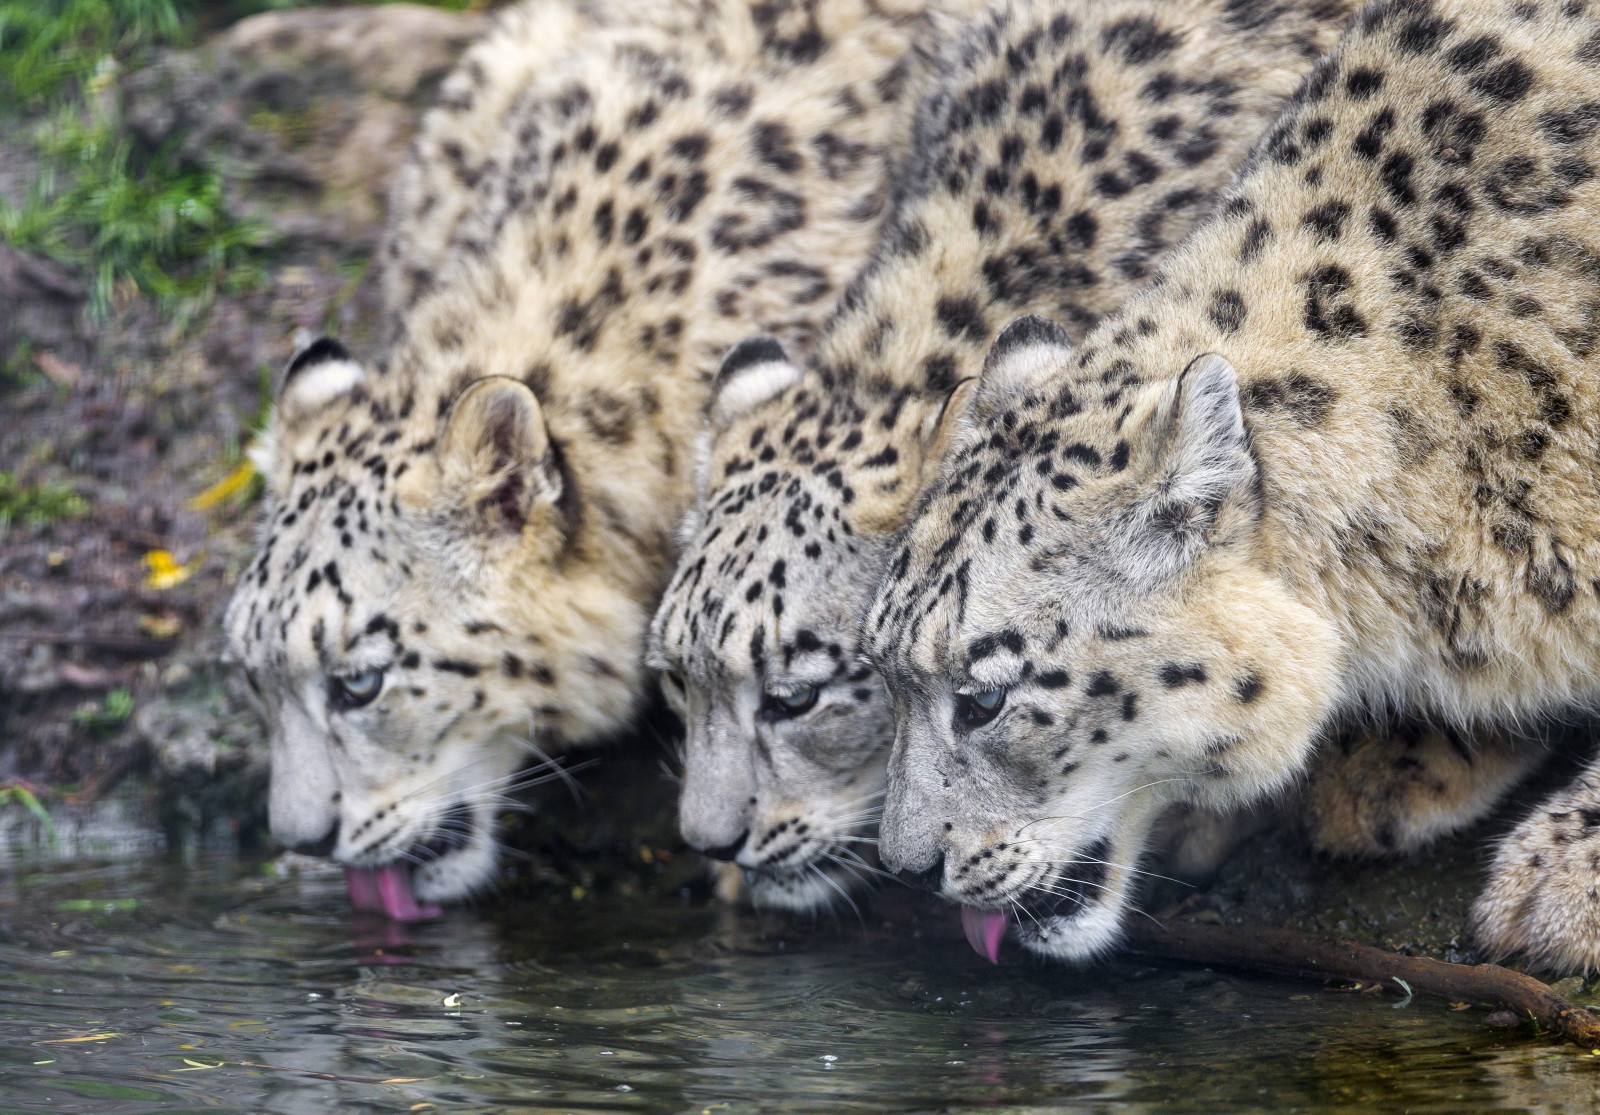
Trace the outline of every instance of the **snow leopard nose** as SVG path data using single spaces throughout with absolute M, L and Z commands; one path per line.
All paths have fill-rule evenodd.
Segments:
M 290 846 L 290 850 L 303 855 L 326 858 L 331 855 L 338 841 L 340 826 L 339 818 L 335 816 L 331 824 L 322 836 L 313 840 L 304 840 Z
M 709 858 L 725 862 L 732 862 L 736 857 L 743 846 L 748 836 L 748 830 L 729 843 L 718 847 L 700 850 L 703 855 Z
M 935 860 L 927 867 L 921 870 L 903 869 L 897 872 L 897 878 L 914 888 L 935 892 L 942 889 L 944 876 L 945 858 L 941 851 Z

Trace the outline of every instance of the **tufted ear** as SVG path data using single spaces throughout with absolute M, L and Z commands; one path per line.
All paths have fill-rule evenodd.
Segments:
M 974 420 L 980 423 L 1005 409 L 1012 400 L 1036 384 L 1045 374 L 1064 368 L 1074 348 L 1064 329 L 1050 319 L 1037 315 L 1027 315 L 1012 322 L 997 336 L 986 357 L 970 407 Z
M 434 496 L 435 505 L 452 518 L 466 514 L 474 529 L 487 533 L 518 534 L 535 518 L 560 522 L 565 486 L 538 399 L 526 385 L 510 377 L 488 377 L 471 384 L 451 406 L 437 449 L 440 485 Z
M 1165 388 L 1147 428 L 1156 442 L 1158 468 L 1140 511 L 1148 526 L 1151 561 L 1173 572 L 1191 558 L 1205 542 L 1224 502 L 1233 494 L 1250 489 L 1257 476 L 1243 417 L 1237 371 L 1223 356 L 1213 353 L 1197 357 Z
M 325 337 L 318 337 L 302 344 L 285 367 L 274 379 L 273 412 L 262 437 L 250 448 L 249 455 L 259 472 L 269 478 L 273 477 L 278 444 L 282 436 L 336 398 L 351 391 L 364 382 L 366 373 L 338 341 Z
M 350 391 L 365 380 L 365 371 L 351 357 L 342 344 L 324 335 L 313 340 L 299 349 L 277 378 L 275 397 L 279 421 L 292 423 L 321 408 L 333 399 Z
M 790 361 L 781 345 L 771 338 L 757 337 L 740 342 L 726 354 L 713 381 L 709 403 L 709 416 L 714 430 L 723 430 L 736 419 L 775 397 L 800 379 L 802 370 Z

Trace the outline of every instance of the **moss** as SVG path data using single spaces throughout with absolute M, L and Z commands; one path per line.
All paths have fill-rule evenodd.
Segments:
M 75 723 L 94 731 L 106 731 L 121 725 L 131 717 L 134 709 L 134 700 L 129 689 L 119 688 L 106 694 L 98 706 L 88 705 L 76 711 L 72 718 Z
M 0 471 L 0 534 L 16 523 L 32 528 L 83 514 L 88 508 L 87 502 L 66 485 L 56 484 L 21 485 L 11 472 Z

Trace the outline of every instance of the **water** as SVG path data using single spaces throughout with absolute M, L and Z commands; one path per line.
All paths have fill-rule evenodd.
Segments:
M 1418 998 L 1395 1010 L 1399 997 L 1202 971 L 1118 965 L 1078 974 L 1009 957 L 995 970 L 967 951 L 947 910 L 882 904 L 864 920 L 807 927 L 669 896 L 569 898 L 450 912 L 441 921 L 403 929 L 350 914 L 336 877 L 274 879 L 256 864 L 220 859 L 38 867 L 0 879 L 0 1111 L 437 1111 L 904 1112 L 1470 1110 L 1595 1111 L 1600 1105 L 1600 1058 L 1524 1032 L 1486 1029 L 1483 1012 Z

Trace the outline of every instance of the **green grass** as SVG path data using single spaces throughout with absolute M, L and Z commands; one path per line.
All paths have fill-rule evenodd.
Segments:
M 317 6 L 304 0 L 0 0 L 0 120 L 35 120 L 34 139 L 42 169 L 26 200 L 15 206 L 0 200 L 0 239 L 20 250 L 44 255 L 79 269 L 90 279 L 89 313 L 102 319 L 123 295 L 143 294 L 169 309 L 202 307 L 218 289 L 245 286 L 258 278 L 262 231 L 231 218 L 223 203 L 223 182 L 216 170 L 187 164 L 170 151 L 140 152 L 112 130 L 101 102 L 120 69 L 141 63 L 155 46 L 187 46 L 204 33 L 259 11 Z M 462 10 L 487 6 L 484 0 L 423 0 L 439 8 Z
M 14 783 L 0 783 L 0 807 L 13 802 L 21 805 L 33 815 L 46 833 L 50 844 L 54 845 L 58 839 L 53 820 L 32 789 L 25 785 Z
M 253 253 L 262 241 L 256 229 L 229 217 L 222 204 L 222 178 L 212 170 L 189 168 L 165 152 L 136 162 L 131 145 L 102 125 L 85 127 L 68 120 L 52 122 L 39 139 L 46 166 L 25 203 L 17 207 L 0 203 L 0 237 L 15 247 L 75 266 L 90 278 L 90 313 L 104 318 L 120 290 L 143 293 L 170 307 L 183 300 L 206 299 L 221 285 L 240 286 L 256 278 Z
M 323 5 L 305 0 L 0 0 L 0 103 L 37 108 L 79 91 L 98 73 L 109 74 L 112 60 L 127 61 L 153 46 L 186 43 L 199 31 L 212 29 L 257 12 Z M 466 10 L 488 6 L 478 0 L 421 0 L 431 6 L 451 10 Z
M 87 502 L 69 487 L 57 484 L 21 485 L 10 472 L 0 471 L 0 535 L 16 522 L 26 527 L 37 527 L 83 514 L 87 509 Z
M 126 58 L 151 45 L 178 40 L 184 29 L 186 4 L 173 0 L 0 0 L 0 104 L 39 108 L 88 84 L 97 71 L 108 77 L 113 59 Z

